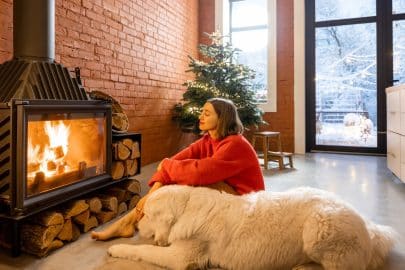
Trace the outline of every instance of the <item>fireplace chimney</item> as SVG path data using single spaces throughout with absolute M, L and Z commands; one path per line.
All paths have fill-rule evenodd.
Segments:
M 14 54 L 14 58 L 19 59 L 30 59 L 40 61 L 44 61 L 53 62 L 55 57 L 55 0 L 14 0 L 13 5 L 13 24 Z
M 68 70 L 60 64 L 55 63 L 55 0 L 13 0 L 13 22 L 14 52 L 13 59 L 0 65 L 0 103 L 7 103 L 14 99 L 41 99 L 64 100 L 89 100 L 84 89 L 76 78 L 72 78 Z

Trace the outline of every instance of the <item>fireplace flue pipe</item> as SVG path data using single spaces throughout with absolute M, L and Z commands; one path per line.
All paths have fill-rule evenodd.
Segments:
M 55 57 L 55 0 L 14 0 L 13 5 L 13 36 L 14 58 L 19 59 L 53 62 Z

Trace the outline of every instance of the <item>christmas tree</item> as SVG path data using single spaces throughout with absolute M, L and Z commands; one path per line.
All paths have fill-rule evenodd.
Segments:
M 191 131 L 196 133 L 200 132 L 198 125 L 198 118 L 201 110 L 205 102 L 209 99 L 215 97 L 225 98 L 232 100 L 238 109 L 239 116 L 245 128 L 254 127 L 265 123 L 262 118 L 263 112 L 258 106 L 254 97 L 255 93 L 251 88 L 253 80 L 255 76 L 255 72 L 245 65 L 236 63 L 235 58 L 240 50 L 234 48 L 228 43 L 224 44 L 222 36 L 219 33 L 215 32 L 208 35 L 212 42 L 208 45 L 202 44 L 199 45 L 199 51 L 208 62 L 201 61 L 189 56 L 190 60 L 188 72 L 193 72 L 195 75 L 195 79 L 184 83 L 187 89 L 183 96 L 183 102 L 176 105 L 174 118 L 179 124 L 183 131 Z

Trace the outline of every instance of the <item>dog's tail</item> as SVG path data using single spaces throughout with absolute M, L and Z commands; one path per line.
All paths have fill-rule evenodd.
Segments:
M 367 226 L 371 241 L 372 249 L 370 261 L 367 269 L 375 269 L 379 267 L 384 263 L 385 259 L 395 243 L 398 236 L 397 232 L 389 226 L 378 225 L 370 222 Z

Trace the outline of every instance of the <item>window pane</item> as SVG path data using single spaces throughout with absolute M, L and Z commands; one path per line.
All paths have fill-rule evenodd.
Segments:
M 393 0 L 392 4 L 393 10 L 393 14 L 405 13 L 405 0 Z
M 256 99 L 260 102 L 267 102 L 267 38 L 268 34 L 267 29 L 262 29 L 258 30 L 244 31 L 233 32 L 231 37 L 232 37 L 232 46 L 241 50 L 237 58 L 238 63 L 247 65 L 256 72 L 256 76 L 254 82 L 253 89 L 257 92 Z
M 345 0 L 315 0 L 315 15 L 316 21 L 320 21 L 341 19 L 356 18 L 360 17 L 375 16 L 376 14 L 376 0 L 357 0 L 353 1 Z
M 405 21 L 394 21 L 393 24 L 393 79 L 399 80 L 398 84 L 405 83 Z
M 374 23 L 343 26 L 316 28 L 316 135 L 316 144 L 321 145 L 352 146 L 357 147 L 377 147 L 377 136 L 376 129 L 377 125 L 376 66 L 376 27 Z
M 245 0 L 243 1 L 231 2 L 231 9 L 232 23 L 231 21 L 232 28 L 241 27 L 253 26 L 258 25 L 267 25 L 267 0 Z

